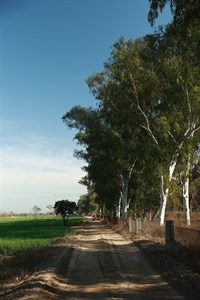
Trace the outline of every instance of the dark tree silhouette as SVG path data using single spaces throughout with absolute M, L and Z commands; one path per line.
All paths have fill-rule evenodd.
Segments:
M 66 216 L 67 217 L 71 214 L 72 214 L 77 211 L 77 207 L 76 203 L 68 200 L 60 200 L 55 202 L 54 208 L 56 215 L 60 215 L 63 219 L 63 223 L 65 227 L 67 222 L 66 220 Z

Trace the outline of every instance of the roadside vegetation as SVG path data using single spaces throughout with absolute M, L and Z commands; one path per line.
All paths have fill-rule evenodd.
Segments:
M 71 227 L 76 225 L 80 222 L 81 218 L 79 217 L 70 217 L 67 222 L 66 227 L 63 226 L 61 217 L 49 216 L 44 217 L 40 216 L 35 219 L 35 217 L 6 217 L 0 218 L 0 255 L 10 255 L 15 254 L 19 252 L 23 252 L 40 248 L 46 246 L 51 242 L 57 238 L 62 237 L 68 234 Z
M 53 260 L 56 251 L 57 245 L 62 238 L 64 239 L 70 232 L 73 226 L 75 226 L 81 221 L 81 217 L 73 216 L 68 218 L 66 226 L 64 228 L 62 220 L 59 216 L 41 216 L 34 217 L 36 216 L 18 217 L 20 216 L 6 217 L 0 217 L 0 286 L 0 290 L 5 288 L 4 284 L 11 282 L 17 282 L 29 275 L 42 263 Z M 49 246 L 54 245 L 53 248 Z
M 87 80 L 88 87 L 96 102 L 96 107 L 83 107 L 76 105 L 63 115 L 62 119 L 69 129 L 76 129 L 75 139 L 82 148 L 75 150 L 75 156 L 79 159 L 83 159 L 86 163 L 84 170 L 88 174 L 79 181 L 88 187 L 88 195 L 83 195 L 78 202 L 86 212 L 91 208 L 88 202 L 97 203 L 102 214 L 122 218 L 144 216 L 148 213 L 152 213 L 153 219 L 157 217 L 159 225 L 164 225 L 166 210 L 182 210 L 184 214 L 184 221 L 187 226 L 191 226 L 190 210 L 200 211 L 200 80 L 200 54 L 199 50 L 200 36 L 200 6 L 199 1 L 189 0 L 150 0 L 150 9 L 148 19 L 152 26 L 166 4 L 170 5 L 173 21 L 165 26 L 160 26 L 154 33 L 139 38 L 126 40 L 122 37 L 113 45 L 111 55 L 104 63 L 103 69 L 91 75 Z

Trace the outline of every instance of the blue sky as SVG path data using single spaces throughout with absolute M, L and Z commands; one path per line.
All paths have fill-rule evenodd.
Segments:
M 85 81 L 91 74 L 102 70 L 104 61 L 109 58 L 112 46 L 121 36 L 134 39 L 154 31 L 148 23 L 147 19 L 149 0 L 0 0 L 0 80 L 1 134 L 1 178 L 0 211 L 31 212 L 33 206 L 37 205 L 45 212 L 47 205 L 54 204 L 55 200 L 66 199 L 77 201 L 82 194 L 86 193 L 86 188 L 77 183 L 84 174 L 80 167 L 85 164 L 72 156 L 76 145 L 73 140 L 73 132 L 68 130 L 61 120 L 62 116 L 75 105 L 90 106 L 95 106 L 95 101 L 90 93 Z M 171 18 L 167 9 L 155 24 L 167 24 Z

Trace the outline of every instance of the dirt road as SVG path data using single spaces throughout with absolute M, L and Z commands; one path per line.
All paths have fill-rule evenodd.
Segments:
M 69 237 L 63 239 L 57 247 L 53 257 L 49 257 L 49 264 L 44 263 L 44 265 L 30 277 L 4 293 L 0 298 L 7 299 L 119 299 L 184 299 L 166 282 L 161 277 L 157 272 L 153 270 L 146 259 L 141 252 L 132 242 L 127 240 L 117 233 L 112 230 L 109 226 L 97 221 L 87 221 L 77 228 L 75 233 Z

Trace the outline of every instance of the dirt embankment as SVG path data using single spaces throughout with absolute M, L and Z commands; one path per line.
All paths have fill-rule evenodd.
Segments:
M 0 293 L 0 299 L 197 299 L 198 285 L 196 284 L 200 278 L 199 272 L 191 271 L 191 276 L 185 270 L 182 277 L 181 270 L 181 265 L 161 248 L 147 241 L 133 241 L 115 232 L 107 225 L 100 222 L 86 221 L 77 228 L 74 234 L 60 240 L 46 251 L 46 255 L 44 261 L 38 265 L 33 274 L 22 281 L 17 282 L 13 285 L 6 285 Z M 191 286 L 191 282 L 185 280 L 193 275 L 194 287 Z M 182 287 L 183 281 L 187 283 L 187 290 Z

